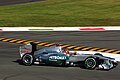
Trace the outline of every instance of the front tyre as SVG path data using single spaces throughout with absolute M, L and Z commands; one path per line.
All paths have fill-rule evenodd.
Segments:
M 97 55 L 103 57 L 103 55 L 99 53 L 97 53 L 93 55 Z
M 22 61 L 24 65 L 29 66 L 31 66 L 33 63 L 33 59 L 34 61 L 33 55 L 29 53 L 25 54 L 22 58 Z
M 97 65 L 97 62 L 95 58 L 91 57 L 89 58 L 87 58 L 84 62 L 84 64 L 85 68 L 90 69 L 95 69 Z

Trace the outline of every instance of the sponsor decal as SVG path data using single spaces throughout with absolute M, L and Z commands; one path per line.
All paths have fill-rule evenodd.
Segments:
M 66 58 L 66 56 L 51 56 L 50 55 L 49 60 L 65 60 Z
M 29 53 L 30 51 L 30 49 L 24 49 L 19 52 L 23 53 Z

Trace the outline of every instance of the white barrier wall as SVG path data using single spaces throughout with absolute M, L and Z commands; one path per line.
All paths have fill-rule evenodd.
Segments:
M 92 54 L 99 53 L 103 55 L 103 56 L 112 57 L 110 58 L 115 58 L 115 60 L 120 62 L 120 54 L 116 54 L 108 53 L 101 52 L 89 51 L 69 51 L 72 52 L 77 52 L 79 54 Z
M 0 31 L 100 31 L 113 30 L 120 30 L 120 26 L 106 26 L 108 27 L 104 26 L 99 26 L 95 27 L 0 27 Z

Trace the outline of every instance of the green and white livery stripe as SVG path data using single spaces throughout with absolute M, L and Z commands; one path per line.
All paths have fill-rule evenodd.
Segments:
M 51 61 L 53 61 L 56 60 L 54 61 L 59 60 L 66 60 L 68 58 L 65 56 L 50 56 L 49 59 Z

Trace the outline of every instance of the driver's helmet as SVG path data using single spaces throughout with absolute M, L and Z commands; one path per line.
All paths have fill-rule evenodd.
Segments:
M 63 50 L 64 54 L 69 55 L 69 50 L 65 49 Z

